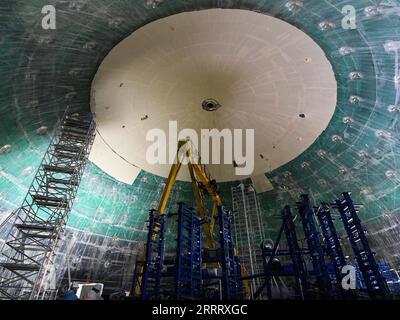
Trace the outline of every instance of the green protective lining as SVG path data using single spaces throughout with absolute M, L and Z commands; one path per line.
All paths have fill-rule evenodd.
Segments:
M 10 153 L 0 155 L 0 212 L 2 219 L 20 205 L 50 140 L 50 134 L 39 136 L 35 131 L 42 126 L 48 126 L 50 133 L 67 106 L 77 110 L 89 110 L 91 81 L 105 55 L 119 42 L 138 28 L 154 20 L 180 12 L 218 7 L 254 10 L 280 18 L 298 27 L 315 40 L 325 52 L 333 67 L 338 85 L 338 104 L 332 121 L 313 145 L 296 159 L 274 171 L 266 174 L 274 186 L 274 190 L 260 195 L 267 237 L 274 237 L 280 221 L 274 218 L 284 204 L 294 204 L 300 193 L 309 193 L 313 200 L 332 202 L 342 191 L 351 191 L 355 201 L 364 205 L 360 213 L 361 218 L 368 223 L 375 223 L 399 214 L 399 170 L 397 164 L 399 149 L 399 111 L 390 112 L 388 106 L 399 104 L 399 84 L 395 82 L 395 67 L 400 49 L 389 51 L 385 43 L 400 41 L 400 2 L 385 0 L 378 7 L 375 1 L 358 0 L 346 1 L 322 1 L 318 0 L 298 1 L 237 1 L 166 0 L 156 8 L 146 5 L 146 1 L 133 1 L 129 0 L 111 1 L 100 0 L 74 1 L 35 0 L 27 1 L 3 0 L 0 5 L 1 30 L 0 35 L 0 148 L 8 143 L 13 147 Z M 89 162 L 69 222 L 71 227 L 102 235 L 131 240 L 144 240 L 146 230 L 144 226 L 148 210 L 158 202 L 164 179 L 142 171 L 132 186 L 117 181 Z M 52 3 L 57 8 L 57 28 L 54 32 L 41 29 L 41 7 Z M 357 30 L 343 30 L 341 8 L 348 3 L 356 8 Z M 182 201 L 194 204 L 190 183 L 179 182 L 174 189 L 171 202 Z M 226 204 L 230 202 L 230 188 L 236 182 L 221 184 Z M 332 29 L 323 31 L 318 27 L 324 20 L 335 24 Z M 303 7 L 297 11 L 289 11 L 289 2 L 303 3 Z M 355 71 L 363 73 L 362 79 L 351 80 L 348 74 Z M 341 47 L 351 47 L 355 51 L 345 56 L 340 51 Z M 369 15 L 365 9 L 371 5 L 380 15 Z M 362 101 L 350 103 L 350 96 L 360 96 Z

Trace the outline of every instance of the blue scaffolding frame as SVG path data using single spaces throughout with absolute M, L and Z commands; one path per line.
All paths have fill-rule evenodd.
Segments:
M 329 206 L 323 203 L 318 209 L 316 213 L 317 218 L 324 238 L 327 251 L 332 263 L 333 269 L 337 283 L 340 284 L 342 279 L 344 275 L 341 273 L 342 269 L 346 264 L 346 261 L 338 235 L 331 215 Z
M 381 262 L 383 263 L 379 263 L 379 268 L 383 278 L 385 279 L 388 285 L 388 287 L 391 293 L 392 292 L 399 293 L 400 291 L 400 278 L 398 273 L 395 273 L 394 269 L 390 266 L 390 264 L 386 262 Z
M 348 192 L 343 192 L 341 198 L 335 201 L 338 210 L 341 216 L 342 221 L 349 240 L 365 283 L 366 290 L 371 298 L 387 297 L 389 291 L 387 285 L 380 272 L 379 267 L 376 261 L 365 234 L 365 232 L 357 213 L 357 210 Z
M 150 298 L 157 297 L 160 293 L 161 275 L 164 259 L 164 235 L 165 215 L 159 215 L 156 210 L 150 210 L 148 224 L 149 231 L 147 236 L 145 260 L 144 262 L 140 292 L 141 292 L 141 299 L 145 300 Z
M 238 300 L 243 299 L 243 284 L 241 276 L 241 269 L 238 256 L 236 256 L 231 231 L 231 227 L 232 217 L 231 213 L 222 207 L 218 207 L 218 217 L 220 240 L 219 238 L 221 252 L 222 282 L 222 300 Z
M 314 211 L 310 204 L 310 201 L 308 195 L 301 195 L 301 200 L 298 204 L 298 210 L 301 220 L 305 237 L 308 247 L 313 268 L 314 274 L 317 279 L 319 289 L 327 296 L 331 296 L 333 289 L 329 272 L 326 264 L 324 251 L 320 241 L 320 237 L 314 216 Z
M 199 299 L 202 295 L 202 259 L 201 255 L 202 251 L 202 219 L 196 214 L 194 209 L 185 207 L 183 203 L 179 203 L 178 216 L 178 226 L 177 249 L 175 285 L 175 297 L 177 300 L 186 299 Z
M 293 271 L 296 277 L 296 294 L 302 299 L 306 299 L 308 296 L 308 291 L 307 272 L 303 258 L 303 253 L 299 246 L 294 220 L 290 206 L 285 206 L 281 213 L 283 221 L 283 229 L 286 236 L 288 248 L 293 265 Z

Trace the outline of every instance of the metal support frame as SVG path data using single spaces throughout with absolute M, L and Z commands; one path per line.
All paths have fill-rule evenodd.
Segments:
M 319 289 L 326 295 L 324 296 L 330 297 L 332 293 L 332 285 L 331 280 L 325 260 L 325 254 L 322 246 L 320 241 L 320 237 L 314 216 L 314 211 L 310 203 L 308 195 L 301 195 L 301 202 L 298 203 L 298 211 L 300 215 L 304 233 L 306 239 L 315 276 L 316 276 Z
M 79 114 L 71 113 L 67 110 L 47 150 L 25 198 L 22 205 L 15 214 L 12 227 L 6 239 L 2 254 L 0 285 L 0 299 L 45 299 L 45 279 L 50 271 L 53 264 L 58 242 L 65 229 L 67 220 L 72 207 L 85 166 L 95 135 L 95 122 L 92 113 Z
M 221 206 L 222 204 L 216 180 L 212 178 L 205 165 L 201 164 L 198 153 L 188 139 L 178 141 L 178 149 L 176 155 L 176 160 L 172 166 L 164 189 L 159 203 L 157 213 L 161 216 L 165 215 L 167 204 L 171 194 L 172 188 L 176 180 L 178 174 L 182 166 L 183 160 L 188 160 L 188 166 L 197 207 L 199 217 L 203 220 L 202 226 L 208 248 L 214 248 L 215 244 L 214 237 L 214 227 L 217 214 L 217 207 Z M 141 285 L 143 281 L 141 278 L 144 273 L 143 264 L 141 264 L 137 267 L 135 275 L 138 286 L 136 286 L 135 295 L 141 295 Z M 205 194 L 212 199 L 213 206 L 211 212 L 207 212 L 203 201 L 202 194 Z M 144 256 L 142 260 L 146 260 L 146 248 L 144 251 Z
M 380 262 L 382 263 L 378 263 L 378 266 L 383 279 L 386 281 L 388 288 L 389 292 L 392 293 L 399 293 L 400 291 L 400 277 L 398 273 L 391 267 L 389 263 L 385 262 Z M 357 288 L 362 290 L 366 290 L 366 285 L 363 276 L 359 267 L 357 263 L 353 265 L 355 267 L 356 271 Z
M 201 256 L 202 252 L 202 219 L 198 216 L 193 208 L 186 208 L 183 203 L 179 203 L 178 218 L 178 231 L 176 257 L 175 296 L 175 300 L 188 299 L 200 299 L 202 295 L 202 260 Z
M 379 263 L 379 267 L 382 277 L 384 278 L 388 285 L 390 292 L 394 292 L 396 293 L 400 292 L 400 277 L 398 273 L 391 267 L 389 263 L 385 262 L 381 262 L 383 263 Z
M 341 273 L 342 269 L 346 264 L 346 261 L 338 235 L 331 215 L 329 206 L 323 203 L 317 210 L 316 214 L 322 233 L 325 243 L 328 255 L 330 258 L 337 283 L 340 285 L 342 279 L 344 275 Z
M 219 239 L 221 251 L 222 282 L 222 300 L 241 300 L 243 297 L 243 283 L 241 277 L 241 269 L 238 257 L 236 256 L 231 231 L 232 216 L 230 212 L 225 210 L 222 206 L 218 206 L 218 216 L 220 239 Z
M 386 297 L 389 292 L 387 285 L 380 272 L 379 267 L 376 261 L 365 234 L 365 232 L 357 213 L 358 212 L 348 192 L 344 192 L 340 198 L 335 201 L 337 208 L 340 213 L 343 224 L 348 237 L 359 267 L 364 279 L 367 291 L 371 298 Z
M 156 297 L 160 294 L 161 274 L 164 261 L 164 237 L 165 215 L 161 215 L 155 210 L 151 210 L 149 214 L 148 226 L 149 232 L 148 230 L 147 240 L 145 248 L 145 260 L 136 262 L 143 265 L 141 274 L 135 274 L 135 279 L 141 279 L 137 285 L 140 287 L 140 298 L 144 300 Z M 139 267 L 136 267 L 136 272 L 138 272 Z
M 264 241 L 263 228 L 257 196 L 255 191 L 252 185 L 245 185 L 241 182 L 239 186 L 231 188 L 232 199 L 233 225 L 233 235 L 235 247 L 240 258 L 242 270 L 245 276 L 257 274 L 263 272 L 262 251 L 259 245 Z M 256 290 L 262 283 L 261 279 L 255 278 L 248 281 L 250 290 L 249 291 L 249 296 L 253 297 Z
M 175 162 L 172 166 L 158 206 L 158 211 L 160 215 L 166 214 L 165 212 L 172 188 L 176 180 L 178 174 L 182 166 L 182 163 L 185 158 L 188 160 L 188 167 L 191 178 L 192 186 L 194 193 L 197 206 L 198 214 L 202 219 L 209 218 L 210 222 L 204 223 L 202 228 L 206 238 L 207 247 L 214 248 L 214 241 L 213 232 L 216 215 L 215 216 L 216 207 L 221 206 L 222 204 L 218 189 L 216 182 L 208 171 L 205 165 L 201 164 L 199 155 L 190 141 L 188 140 L 180 140 L 178 143 L 178 148 Z M 207 212 L 203 200 L 199 186 L 200 184 L 205 194 L 211 198 L 214 206 L 210 216 L 207 216 Z
M 303 258 L 302 251 L 299 246 L 295 227 L 294 220 L 290 206 L 285 206 L 281 213 L 283 220 L 283 229 L 285 233 L 288 247 L 293 265 L 293 270 L 296 276 L 297 288 L 297 295 L 302 299 L 306 299 L 308 295 L 308 290 L 307 273 L 304 262 Z
M 264 243 L 261 244 L 262 248 L 263 263 L 265 278 L 263 285 L 258 288 L 254 295 L 254 299 L 258 299 L 265 287 L 267 290 L 267 296 L 269 300 L 272 300 L 272 295 L 271 282 L 272 278 L 271 273 L 271 269 L 275 258 L 278 252 L 278 249 L 284 229 L 283 222 L 279 230 L 277 238 L 274 244 L 273 248 L 264 247 Z

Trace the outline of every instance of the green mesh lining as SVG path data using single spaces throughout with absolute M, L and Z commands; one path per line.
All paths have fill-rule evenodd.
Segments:
M 290 11 L 286 5 L 289 1 L 235 1 L 166 0 L 154 9 L 146 5 L 146 1 L 121 0 L 117 1 L 94 0 L 82 1 L 67 1 L 35 0 L 27 1 L 3 0 L 0 4 L 0 73 L 0 148 L 8 143 L 13 147 L 9 154 L 0 154 L 0 212 L 2 219 L 12 210 L 20 205 L 49 141 L 49 136 L 39 136 L 35 131 L 42 126 L 48 126 L 51 131 L 68 104 L 72 109 L 85 110 L 89 108 L 91 80 L 102 60 L 112 47 L 139 27 L 159 18 L 180 12 L 217 7 L 249 9 L 275 16 L 295 25 L 314 39 L 325 52 L 333 67 L 338 84 L 338 102 L 335 114 L 329 126 L 312 146 L 296 159 L 267 175 L 276 189 L 260 196 L 268 236 L 273 237 L 279 220 L 274 217 L 285 203 L 293 204 L 300 193 L 308 193 L 316 200 L 331 201 L 343 191 L 351 191 L 356 201 L 364 204 L 361 215 L 365 222 L 374 222 L 387 217 L 386 213 L 399 214 L 398 191 L 400 173 L 396 163 L 399 150 L 399 112 L 388 112 L 388 106 L 399 104 L 395 81 L 395 52 L 387 52 L 384 46 L 387 41 L 400 41 L 400 1 L 382 1 L 377 16 L 368 16 L 364 8 L 376 5 L 377 1 L 356 0 L 348 1 L 331 1 L 309 0 L 303 2 L 303 8 L 296 12 Z M 139 240 L 144 238 L 143 228 L 148 209 L 159 200 L 162 179 L 142 172 L 132 186 L 117 182 L 93 165 L 89 163 L 69 223 L 72 227 L 103 235 Z M 57 31 L 41 30 L 41 7 L 53 3 L 57 9 Z M 341 28 L 341 8 L 348 3 L 357 8 L 357 30 L 345 30 Z M 189 203 L 193 202 L 189 183 L 178 183 L 171 201 L 183 200 Z M 322 32 L 318 24 L 324 21 L 333 22 L 336 27 Z M 363 79 L 350 80 L 349 73 L 355 71 L 363 72 Z M 338 51 L 342 47 L 351 47 L 356 51 L 344 56 Z M 221 186 L 228 204 L 230 183 Z M 350 96 L 360 96 L 362 101 L 355 103 L 349 103 Z M 350 117 L 352 122 L 344 124 L 344 117 Z M 388 177 L 388 171 L 392 171 L 396 174 Z M 326 153 L 322 157 L 320 149 Z

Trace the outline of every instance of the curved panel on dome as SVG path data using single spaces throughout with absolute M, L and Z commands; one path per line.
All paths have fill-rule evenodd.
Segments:
M 246 10 L 212 9 L 203 11 L 181 13 L 155 21 L 136 31 L 116 46 L 103 61 L 92 84 L 92 110 L 96 112 L 100 137 L 114 152 L 96 152 L 96 148 L 102 144 L 95 144 L 91 160 L 112 176 L 122 181 L 133 181 L 135 170 L 126 170 L 126 177 L 121 177 L 120 160 L 115 157 L 114 151 L 127 162 L 153 174 L 166 177 L 171 165 L 150 165 L 146 159 L 146 150 L 152 142 L 146 141 L 146 132 L 157 127 L 168 134 L 169 121 L 177 121 L 178 130 L 186 128 L 195 129 L 199 136 L 201 129 L 254 129 L 255 137 L 254 159 L 255 163 L 254 175 L 258 175 L 275 169 L 295 158 L 307 149 L 327 127 L 333 115 L 336 105 L 337 85 L 332 68 L 321 48 L 307 35 L 293 26 L 277 18 Z M 233 164 L 213 165 L 208 167 L 218 181 L 233 181 L 244 177 L 236 175 Z M 215 112 L 206 112 L 201 104 L 207 99 L 214 99 L 221 105 Z M 185 180 L 190 179 L 185 169 L 179 178 Z

